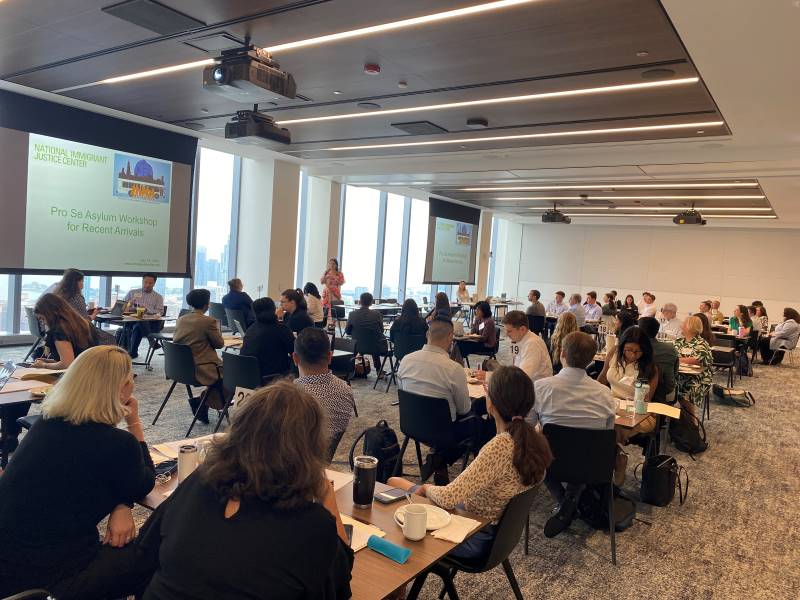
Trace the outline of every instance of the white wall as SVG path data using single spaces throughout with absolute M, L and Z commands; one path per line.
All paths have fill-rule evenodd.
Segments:
M 600 301 L 604 292 L 615 288 L 622 298 L 629 292 L 640 302 L 643 290 L 654 292 L 658 306 L 668 301 L 677 303 L 680 316 L 695 312 L 702 299 L 720 299 L 723 313 L 730 314 L 735 304 L 748 304 L 755 299 L 762 300 L 766 305 L 771 321 L 780 320 L 784 306 L 800 307 L 800 280 L 796 264 L 800 234 L 797 230 L 771 229 L 689 228 L 553 225 L 523 225 L 520 248 L 507 243 L 503 260 L 507 265 L 520 257 L 517 287 L 504 290 L 523 298 L 532 287 L 540 290 L 546 303 L 559 288 L 570 294 L 597 290 Z

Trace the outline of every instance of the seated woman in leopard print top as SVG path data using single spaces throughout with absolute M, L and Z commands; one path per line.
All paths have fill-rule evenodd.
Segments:
M 430 498 L 434 503 L 447 509 L 461 507 L 492 522 L 452 551 L 451 555 L 463 558 L 482 556 L 489 550 L 500 517 L 508 502 L 515 496 L 541 481 L 553 458 L 546 438 L 536 430 L 526 418 L 534 404 L 534 390 L 530 378 L 518 367 L 500 367 L 490 379 L 486 401 L 488 414 L 494 418 L 497 435 L 483 447 L 472 463 L 454 480 L 446 486 L 425 485 L 417 486 L 402 478 L 394 477 L 389 479 L 388 484 Z

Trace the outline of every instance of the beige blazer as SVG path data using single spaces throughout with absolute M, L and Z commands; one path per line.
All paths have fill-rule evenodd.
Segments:
M 219 379 L 217 365 L 222 365 L 222 361 L 215 350 L 223 347 L 224 343 L 217 320 L 209 316 L 193 311 L 180 317 L 177 321 L 173 339 L 175 343 L 187 345 L 191 348 L 195 363 L 197 380 L 204 385 L 212 384 Z

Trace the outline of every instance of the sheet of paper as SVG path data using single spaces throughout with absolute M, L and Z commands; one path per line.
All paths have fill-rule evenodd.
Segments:
M 353 477 L 352 473 L 345 473 L 326 469 L 325 472 L 328 479 L 332 481 L 334 485 L 334 490 L 338 491 L 353 481 Z
M 197 438 L 181 440 L 152 445 L 152 447 L 161 454 L 170 458 L 177 458 L 178 456 L 180 446 L 187 444 L 196 444 L 208 440 L 212 440 L 216 437 L 214 436 L 225 435 L 221 433 L 216 434 L 211 434 Z
M 10 379 L 3 387 L 0 393 L 9 393 L 29 390 L 37 388 L 45 387 L 47 384 L 37 380 L 29 380 L 21 381 L 14 379 Z
M 659 414 L 676 419 L 680 418 L 680 409 L 666 404 L 654 402 L 647 403 L 647 413 Z
M 356 552 L 366 547 L 370 536 L 375 535 L 378 537 L 385 537 L 385 532 L 379 528 L 355 520 L 347 515 L 340 513 L 343 524 L 348 525 L 352 525 L 353 529 L 353 533 L 351 541 L 351 549 Z

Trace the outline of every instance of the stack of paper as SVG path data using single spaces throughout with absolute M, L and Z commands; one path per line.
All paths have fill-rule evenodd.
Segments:
M 355 552 L 366 547 L 369 539 L 372 535 L 379 537 L 385 537 L 385 532 L 378 527 L 360 522 L 353 519 L 347 515 L 340 513 L 343 524 L 348 525 L 352 525 L 353 529 L 353 533 L 351 541 L 351 549 Z
M 458 544 L 464 541 L 468 534 L 481 524 L 479 521 L 458 515 L 452 514 L 449 524 L 433 532 L 432 536 L 436 538 L 452 542 Z

